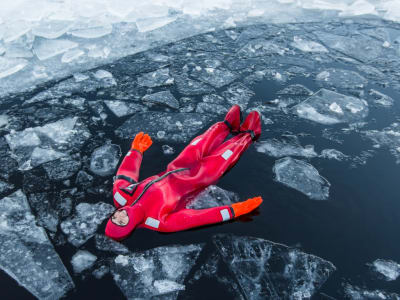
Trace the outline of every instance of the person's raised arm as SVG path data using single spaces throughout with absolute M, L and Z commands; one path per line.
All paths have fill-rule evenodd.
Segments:
M 130 150 L 124 158 L 118 170 L 116 175 L 116 179 L 124 179 L 132 183 L 138 182 L 139 176 L 139 171 L 142 160 L 143 152 L 147 150 L 151 145 L 152 141 L 149 135 L 142 132 L 139 132 L 135 137 L 132 143 Z
M 183 209 L 167 216 L 163 222 L 161 222 L 157 230 L 163 232 L 173 232 L 180 231 L 196 227 L 218 223 L 233 219 L 250 212 L 259 206 L 262 202 L 262 197 L 255 197 L 242 202 L 240 202 L 230 205 L 197 210 L 191 209 Z

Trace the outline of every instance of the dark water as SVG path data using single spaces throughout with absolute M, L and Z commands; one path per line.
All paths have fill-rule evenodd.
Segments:
M 342 285 L 347 282 L 370 290 L 381 289 L 390 292 L 400 292 L 399 280 L 390 282 L 375 279 L 366 264 L 380 258 L 400 262 L 399 228 L 400 224 L 400 169 L 387 149 L 375 149 L 373 156 L 368 158 L 365 164 L 358 164 L 352 167 L 349 161 L 339 161 L 313 157 L 309 162 L 331 183 L 329 199 L 325 201 L 311 200 L 301 193 L 275 181 L 272 168 L 276 159 L 256 151 L 255 147 L 251 146 L 232 170 L 218 182 L 219 187 L 238 193 L 241 199 L 261 195 L 265 201 L 258 210 L 245 218 L 218 225 L 171 234 L 163 234 L 143 229 L 136 230 L 131 237 L 123 242 L 132 252 L 168 245 L 176 245 L 208 242 L 215 233 L 227 233 L 258 237 L 297 248 L 332 262 L 338 268 L 313 298 L 320 299 L 323 293 L 338 299 L 344 298 Z M 342 132 L 347 125 L 343 124 L 327 126 L 300 119 L 294 115 L 281 113 L 263 114 L 274 120 L 274 124 L 263 125 L 262 139 L 277 137 L 286 132 L 300 136 L 301 145 L 313 144 L 317 153 L 326 148 L 334 148 L 352 157 L 359 155 L 361 151 L 374 149 L 371 142 L 362 138 L 358 131 Z M 84 276 L 72 276 L 77 288 L 67 295 L 66 299 L 124 299 L 123 295 L 114 282 L 110 274 L 99 280 L 88 274 Z M 382 89 L 378 81 L 370 80 L 364 91 L 375 88 L 396 100 L 390 109 L 370 105 L 370 115 L 364 120 L 368 124 L 361 130 L 376 129 L 380 130 L 398 120 L 400 109 L 400 93 L 389 86 Z M 314 75 L 308 77 L 298 74 L 281 83 L 267 77 L 252 84 L 251 88 L 255 93 L 247 107 L 258 101 L 264 102 L 278 98 L 277 91 L 290 84 L 299 83 L 315 92 L 321 87 L 314 81 Z M 145 154 L 141 169 L 141 179 L 160 172 L 186 145 L 169 143 L 176 151 L 173 156 L 163 155 L 160 142 L 156 142 Z M 232 297 L 218 282 L 202 279 L 180 294 L 179 299 L 223 299 Z M 114 129 L 121 125 L 126 118 L 118 119 L 110 113 L 105 126 L 90 123 L 91 112 L 80 113 L 88 122 L 91 132 L 102 131 L 106 135 L 99 137 L 93 135 L 93 139 L 105 140 L 110 139 L 121 146 L 123 154 L 128 151 L 131 141 L 118 139 L 114 134 Z M 4 273 L 0 273 L 0 290 L 3 299 L 31 299 L 32 295 Z M 330 67 L 348 69 L 358 72 L 354 64 L 345 63 L 334 57 L 337 53 L 332 51 L 327 63 L 319 62 L 307 69 L 312 75 Z M 68 270 L 73 275 L 70 259 L 77 249 L 68 244 L 55 247 Z M 111 197 L 87 194 L 85 201 L 93 203 L 100 201 L 111 203 Z M 100 261 L 108 257 L 96 250 L 92 238 L 82 248 L 98 255 Z M 344 142 L 340 143 L 324 138 L 322 131 L 326 128 L 337 134 Z M 232 45 L 228 43 L 218 53 L 217 58 L 232 56 Z M 75 93 L 90 101 L 103 97 L 92 93 Z M 280 64 L 272 66 L 275 70 L 284 71 L 293 64 L 285 65 L 282 58 Z M 17 188 L 23 185 L 19 172 L 11 178 Z M 243 72 L 237 81 L 243 82 L 247 74 Z M 11 105 L 3 104 L 3 111 L 10 111 Z M 201 49 L 191 49 L 192 53 L 204 53 Z M 160 49 L 168 54 L 170 45 Z M 125 71 L 120 67 L 118 76 L 121 78 Z M 179 93 L 172 88 L 172 92 L 179 100 Z M 183 65 L 183 61 L 176 61 L 174 66 Z M 104 100 L 111 96 L 105 90 Z M 202 96 L 194 96 L 195 101 L 200 101 Z M 103 223 L 97 232 L 104 232 Z M 105 185 L 111 190 L 111 180 Z M 13 107 L 12 112 L 16 112 L 21 108 Z M 348 93 L 338 87 L 338 92 Z M 90 155 L 90 146 L 85 154 Z M 216 92 L 224 91 L 225 86 Z

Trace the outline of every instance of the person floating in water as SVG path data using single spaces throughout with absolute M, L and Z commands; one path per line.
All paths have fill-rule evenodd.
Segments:
M 247 148 L 261 136 L 261 118 L 259 112 L 251 111 L 245 120 L 241 125 L 242 117 L 240 107 L 236 104 L 228 111 L 223 122 L 219 122 L 210 127 L 205 133 L 193 139 L 190 143 L 167 167 L 165 171 L 139 182 L 139 170 L 142 160 L 142 154 L 153 144 L 150 136 L 141 132 L 136 135 L 132 144 L 131 150 L 128 152 L 118 170 L 114 180 L 113 195 L 114 203 L 117 208 L 108 221 L 105 232 L 106 235 L 116 240 L 121 240 L 129 236 L 136 227 L 146 228 L 162 232 L 174 232 L 230 220 L 252 211 L 262 203 L 262 197 L 257 197 L 229 205 L 197 210 L 185 208 L 185 200 L 188 196 L 213 184 L 234 166 Z M 224 141 L 231 132 L 234 137 Z

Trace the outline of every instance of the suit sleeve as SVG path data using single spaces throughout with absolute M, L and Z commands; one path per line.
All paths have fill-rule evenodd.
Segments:
M 190 209 L 183 209 L 177 212 L 172 213 L 167 216 L 164 221 L 160 223 L 159 231 L 166 232 L 174 232 L 207 225 L 223 222 L 234 218 L 234 214 L 233 209 L 229 206 L 220 206 L 211 208 L 198 210 Z
M 130 178 L 137 182 L 138 183 L 140 166 L 142 161 L 142 155 L 139 151 L 135 150 L 130 150 L 124 158 L 117 172 L 117 176 L 125 176 Z

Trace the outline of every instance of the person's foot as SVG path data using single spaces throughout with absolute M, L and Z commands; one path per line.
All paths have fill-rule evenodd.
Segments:
M 231 133 L 238 133 L 240 128 L 240 125 L 242 121 L 242 115 L 241 110 L 239 105 L 233 105 L 227 113 L 225 117 L 224 122 L 229 128 Z
M 248 115 L 243 123 L 240 128 L 240 132 L 248 132 L 252 135 L 252 140 L 254 141 L 258 140 L 261 134 L 261 116 L 258 111 L 253 111 L 248 114 Z

